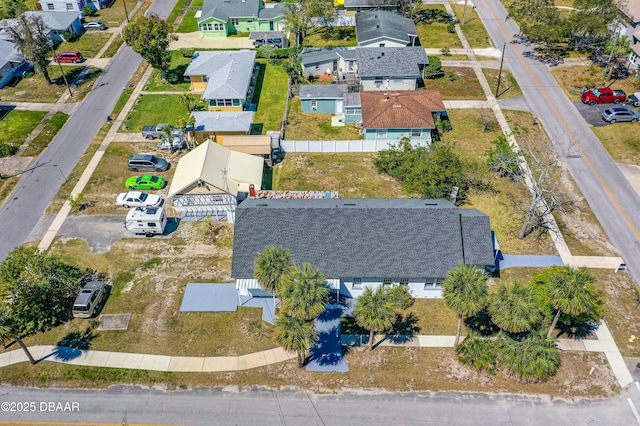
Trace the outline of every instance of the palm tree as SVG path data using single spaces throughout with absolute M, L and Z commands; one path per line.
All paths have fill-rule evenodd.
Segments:
M 274 308 L 275 310 L 275 298 L 278 293 L 281 286 L 283 276 L 292 265 L 290 259 L 290 252 L 284 248 L 279 246 L 268 246 L 261 251 L 255 261 L 255 270 L 254 274 L 261 287 L 273 295 Z
M 48 86 L 52 84 L 47 68 L 52 51 L 51 41 L 49 37 L 50 30 L 44 23 L 41 17 L 32 15 L 21 14 L 17 16 L 15 25 L 6 25 L 4 28 L 7 33 L 9 39 L 25 57 L 25 58 L 35 66 L 36 72 L 41 73 Z
M 554 330 L 560 317 L 563 312 L 571 315 L 579 315 L 588 312 L 594 308 L 597 303 L 598 295 L 591 285 L 595 282 L 595 278 L 588 273 L 585 268 L 579 268 L 565 267 L 558 273 L 552 274 L 549 282 L 547 286 L 548 290 L 548 296 L 553 308 L 558 309 L 547 334 L 549 338 Z
M 536 295 L 532 287 L 523 285 L 516 281 L 510 287 L 504 283 L 500 284 L 495 292 L 491 295 L 488 310 L 494 323 L 503 330 L 512 333 L 520 333 L 532 330 L 541 319 L 541 313 L 536 302 Z
M 282 286 L 280 292 L 282 300 L 282 310 L 294 317 L 303 320 L 310 320 L 314 319 L 323 312 L 325 307 L 328 303 L 328 298 L 329 290 L 326 284 L 326 276 L 317 269 L 313 269 L 309 263 L 304 263 L 301 270 L 295 266 L 291 267 L 284 276 L 282 280 Z
M 175 137 L 174 133 L 177 129 L 177 127 L 171 124 L 166 124 L 159 129 L 162 133 L 160 136 L 161 141 L 168 143 L 170 151 L 175 152 L 175 148 L 173 142 Z
M 384 287 L 380 286 L 374 290 L 370 287 L 366 287 L 363 293 L 358 299 L 354 314 L 357 324 L 369 331 L 369 350 L 373 350 L 374 337 L 374 333 L 386 330 L 392 327 L 395 319 L 396 308 L 388 296 L 388 290 Z
M 555 345 L 554 340 L 545 337 L 543 333 L 533 333 L 521 342 L 503 336 L 500 340 L 500 344 L 497 354 L 498 361 L 500 365 L 505 371 L 508 376 L 516 377 L 520 382 L 527 383 L 534 383 L 546 380 L 555 374 L 561 363 L 559 351 Z
M 469 365 L 477 370 L 484 370 L 491 374 L 495 373 L 496 367 L 496 357 L 497 345 L 495 340 L 485 339 L 476 336 L 470 331 L 467 337 L 461 344 L 456 346 L 455 350 L 461 363 Z
M 446 279 L 443 283 L 443 296 L 448 306 L 457 313 L 458 321 L 455 343 L 456 346 L 459 342 L 463 318 L 465 316 L 475 315 L 486 306 L 488 297 L 487 284 L 487 276 L 484 270 L 479 269 L 473 265 L 468 265 L 460 264 L 455 268 L 450 270 Z
M 303 368 L 306 357 L 306 352 L 314 345 L 317 340 L 317 336 L 313 322 L 299 319 L 292 316 L 284 312 L 275 320 L 275 339 L 286 351 L 297 351 L 298 367 Z

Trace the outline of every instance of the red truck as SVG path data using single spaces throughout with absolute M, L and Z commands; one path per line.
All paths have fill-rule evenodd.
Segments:
M 591 91 L 584 92 L 581 97 L 582 102 L 586 104 L 593 105 L 597 103 L 613 103 L 617 104 L 626 101 L 626 93 L 622 90 L 614 90 L 610 88 L 607 87 L 595 89 Z

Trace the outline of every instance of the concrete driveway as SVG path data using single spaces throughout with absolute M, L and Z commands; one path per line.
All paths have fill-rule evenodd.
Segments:
M 584 104 L 581 102 L 573 102 L 576 108 L 588 124 L 597 127 L 610 125 L 602 119 L 602 112 L 606 109 L 616 106 L 620 106 L 621 105 L 607 104 L 597 104 L 592 106 Z

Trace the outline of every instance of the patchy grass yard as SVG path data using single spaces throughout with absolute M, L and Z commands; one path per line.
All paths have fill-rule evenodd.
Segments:
M 316 190 L 339 191 L 341 198 L 400 198 L 405 197 L 401 184 L 390 177 L 377 172 L 372 160 L 376 154 L 370 153 L 287 153 L 284 161 L 273 168 L 273 189 L 280 190 Z
M 178 0 L 174 6 L 171 12 L 167 18 L 167 21 L 171 24 L 173 24 L 175 29 L 177 24 L 175 22 L 180 13 L 185 6 L 186 2 L 186 0 Z
M 180 95 L 156 95 L 146 94 L 138 99 L 134 105 L 123 125 L 123 130 L 130 131 L 141 131 L 143 126 L 148 125 L 154 125 L 158 123 L 163 123 L 176 124 L 179 118 L 188 118 L 189 114 L 187 112 L 186 107 L 179 102 Z
M 73 42 L 64 42 L 59 45 L 57 49 L 58 52 L 67 51 L 80 51 L 85 58 L 92 58 L 96 56 L 98 52 L 102 49 L 111 36 L 112 33 L 100 31 L 93 31 L 91 32 L 86 32 L 75 41 Z
M 101 74 L 102 73 L 102 69 L 95 67 L 91 67 L 79 85 L 72 87 L 73 96 L 67 99 L 66 103 L 72 103 L 81 101 L 92 89 L 94 83 Z
M 49 74 L 53 84 L 49 86 L 41 74 L 36 74 L 30 77 L 20 79 L 17 84 L 12 87 L 6 86 L 0 90 L 0 98 L 6 102 L 56 102 L 67 89 L 61 74 L 60 69 L 57 64 L 51 63 L 48 67 Z M 68 82 L 71 83 L 80 73 L 84 67 L 80 66 L 65 66 L 64 71 Z M 90 82 L 84 82 L 83 85 L 90 84 Z M 82 100 L 74 98 L 75 102 Z
M 47 112 L 39 111 L 24 111 L 12 110 L 0 119 L 0 142 L 5 142 L 12 143 L 17 146 L 21 146 L 29 135 L 45 116 Z
M 171 51 L 171 64 L 169 73 L 179 77 L 178 81 L 172 84 L 162 78 L 160 70 L 154 69 L 152 75 L 144 89 L 146 91 L 189 91 L 190 85 L 190 81 L 185 81 L 183 76 L 192 58 L 183 56 L 180 51 Z
M 439 90 L 444 100 L 482 100 L 486 99 L 482 88 L 472 67 L 451 67 L 443 66 L 442 69 L 445 73 L 444 77 L 436 79 L 429 79 L 425 80 L 426 88 L 430 90 Z
M 511 73 L 509 71 L 503 70 L 500 82 L 500 91 L 498 94 L 498 99 L 517 97 L 523 95 L 518 83 Z M 499 70 L 489 69 L 482 69 L 483 72 L 487 80 L 492 92 L 495 97 L 498 82 Z
M 19 180 L 19 177 L 12 177 L 4 179 L 0 179 L 0 205 L 3 204 L 6 199 L 17 184 Z
M 110 58 L 114 56 L 117 52 L 124 42 L 124 40 L 121 35 L 118 35 L 113 41 L 110 45 L 105 51 L 102 56 L 102 58 Z
M 255 61 L 260 65 L 260 69 L 254 93 L 253 103 L 257 103 L 257 110 L 254 116 L 254 128 L 262 128 L 262 134 L 266 134 L 266 131 L 273 130 L 280 130 L 281 124 L 283 118 L 288 88 L 288 76 L 281 65 L 271 65 L 265 60 Z
M 289 109 L 287 117 L 286 139 L 295 140 L 353 140 L 362 139 L 358 130 L 353 123 L 348 123 L 344 126 L 340 127 L 332 127 L 331 122 L 332 114 L 324 113 L 301 113 L 301 99 L 297 97 L 289 100 Z
M 607 151 L 614 161 L 621 163 L 636 165 L 640 165 L 640 138 L 638 138 L 638 123 L 616 123 L 616 124 L 599 127 L 591 127 L 591 129 L 600 140 Z
M 308 32 L 303 44 L 306 46 L 319 48 L 342 47 L 357 46 L 357 41 L 355 27 L 350 26 L 346 27 L 312 27 Z
M 67 114 L 60 112 L 56 112 L 50 120 L 46 124 L 38 136 L 32 140 L 26 148 L 20 155 L 23 156 L 37 156 L 46 148 L 51 141 L 64 125 L 69 117 Z
M 484 26 L 484 25 L 476 11 L 472 7 L 467 6 L 465 23 L 463 24 L 462 20 L 464 11 L 464 5 L 456 5 L 452 5 L 456 17 L 460 23 L 460 26 L 471 48 L 483 48 L 494 47 L 492 42 Z
M 97 15 L 92 19 L 101 21 L 110 27 L 116 27 L 126 21 L 126 18 L 124 8 L 124 4 L 122 0 L 112 2 L 110 7 L 97 11 Z M 127 3 L 126 7 L 128 12 L 131 13 L 136 4 L 136 2 L 132 0 L 125 0 Z M 145 4 L 140 8 L 136 14 L 136 16 L 145 10 L 151 5 L 151 1 L 145 0 Z
M 198 31 L 198 18 L 195 17 L 196 12 L 186 12 L 181 21 L 176 31 L 178 33 L 188 33 Z
M 447 31 L 448 23 L 436 22 L 432 22 L 430 23 L 420 23 L 416 24 L 416 28 L 421 45 L 427 48 L 463 48 L 462 44 L 456 32 L 451 33 Z M 426 10 L 440 10 L 446 13 L 445 5 L 424 5 L 422 4 L 417 7 L 419 13 Z

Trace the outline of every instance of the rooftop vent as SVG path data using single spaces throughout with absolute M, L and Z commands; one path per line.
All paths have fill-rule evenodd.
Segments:
M 265 207 L 269 205 L 265 203 L 259 203 L 261 204 L 256 204 L 257 207 Z
M 343 206 L 356 206 L 356 204 L 354 203 L 343 203 Z

